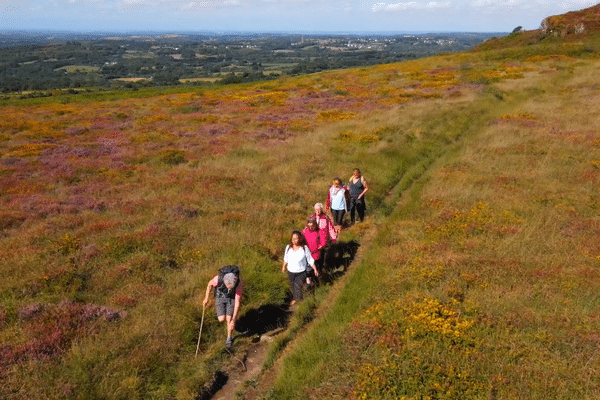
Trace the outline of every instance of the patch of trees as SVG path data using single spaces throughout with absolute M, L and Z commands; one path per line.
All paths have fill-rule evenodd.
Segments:
M 0 89 L 1 93 L 92 87 L 107 88 L 124 85 L 117 79 L 128 78 L 145 78 L 143 85 L 178 85 L 182 79 L 199 78 L 220 78 L 220 83 L 235 83 L 266 79 L 278 74 L 302 74 L 334 69 L 373 65 L 433 55 L 442 52 L 463 51 L 487 39 L 491 34 L 464 34 L 364 37 L 353 35 L 278 35 L 274 34 L 222 35 L 185 35 L 173 37 L 151 36 L 127 37 L 115 39 L 98 35 L 58 35 L 50 39 L 34 35 L 24 36 L 0 34 Z M 271 74 L 266 74 L 271 64 Z M 142 83 L 128 84 L 136 87 Z M 76 66 L 88 68 L 68 68 Z

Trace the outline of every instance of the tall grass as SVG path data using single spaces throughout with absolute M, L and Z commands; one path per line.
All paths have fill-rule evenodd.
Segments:
M 224 360 L 222 349 L 225 330 L 207 310 L 199 359 L 193 359 L 205 285 L 223 264 L 240 264 L 246 285 L 242 314 L 262 305 L 284 303 L 288 285 L 280 269 L 283 249 L 292 230 L 302 227 L 315 202 L 324 202 L 329 183 L 335 175 L 347 179 L 355 167 L 361 168 L 372 186 L 366 201 L 372 224 L 346 230 L 343 237 L 361 240 L 370 226 L 382 229 L 351 277 L 341 299 L 283 367 L 312 382 L 299 392 L 308 395 L 320 385 L 327 385 L 326 397 L 341 393 L 358 396 L 383 387 L 359 386 L 363 379 L 352 365 L 379 375 L 379 344 L 361 348 L 363 327 L 355 310 L 368 310 L 380 300 L 378 278 L 387 276 L 397 293 L 410 289 L 410 305 L 394 324 L 405 323 L 421 304 L 434 304 L 441 313 L 452 305 L 447 300 L 464 298 L 463 311 L 477 321 L 472 331 L 493 329 L 481 321 L 497 321 L 511 328 L 505 315 L 519 312 L 520 291 L 502 287 L 502 277 L 516 277 L 522 268 L 530 282 L 541 274 L 539 265 L 550 261 L 555 292 L 544 286 L 529 296 L 536 301 L 527 315 L 536 322 L 546 296 L 577 292 L 583 276 L 594 276 L 593 264 L 569 269 L 541 253 L 557 247 L 564 256 L 580 245 L 579 259 L 598 256 L 592 238 L 561 244 L 562 231 L 579 238 L 593 224 L 591 208 L 599 203 L 592 190 L 570 199 L 559 190 L 534 190 L 537 177 L 560 172 L 552 185 L 569 175 L 573 161 L 588 163 L 574 175 L 584 186 L 596 180 L 595 160 L 564 149 L 563 141 L 579 149 L 594 142 L 593 133 L 581 126 L 595 122 L 579 108 L 565 102 L 559 108 L 578 115 L 580 125 L 561 125 L 552 111 L 561 99 L 581 99 L 579 92 L 594 98 L 593 72 L 574 81 L 574 72 L 593 66 L 574 66 L 572 61 L 539 61 L 518 73 L 474 55 L 455 55 L 404 63 L 199 91 L 148 92 L 146 97 L 117 97 L 67 104 L 57 102 L 21 103 L 0 108 L 0 244 L 1 258 L 0 305 L 0 398 L 188 398 L 196 396 Z M 536 193 L 531 203 L 552 209 L 551 218 L 526 219 L 530 209 L 493 202 L 492 195 L 508 199 L 517 191 Z M 344 353 L 349 363 L 338 362 L 343 390 L 336 389 L 337 374 L 326 376 L 324 367 Z M 317 296 L 295 323 L 295 333 L 312 318 L 321 298 Z M 508 305 L 483 295 L 488 287 L 509 293 L 516 303 Z M 511 269 L 493 279 L 482 275 L 489 260 Z M 564 270 L 577 277 L 573 285 L 561 286 L 555 282 Z M 498 261 L 487 245 L 510 249 L 514 253 Z M 284 398 L 299 391 L 280 382 L 274 390 Z M 487 344 L 496 358 L 506 357 L 503 349 L 470 338 L 475 345 Z M 480 82 L 473 83 L 473 71 L 497 71 Z M 391 347 L 390 367 L 402 363 L 396 347 Z M 543 86 L 549 69 L 562 79 Z M 484 378 L 485 374 L 461 381 L 460 389 Z M 540 230 L 557 246 L 541 246 Z M 453 220 L 468 225 L 450 236 Z M 486 163 L 495 163 L 506 172 L 491 171 Z M 527 373 L 534 376 L 539 366 L 531 362 Z M 594 304 L 590 291 L 580 304 Z M 246 346 L 252 339 L 242 337 L 235 346 Z M 443 374 L 449 375 L 452 362 L 448 357 Z M 529 129 L 541 136 L 535 141 L 525 132 Z M 426 343 L 429 352 L 440 351 L 434 343 Z M 521 176 L 534 165 L 537 175 Z M 510 82 L 528 82 L 523 89 Z M 408 278 L 400 272 L 411 265 Z M 380 331 L 370 330 L 376 342 Z M 570 219 L 573 212 L 586 218 Z
M 386 202 L 395 205 L 359 265 L 353 266 L 353 277 L 330 312 L 316 324 L 295 352 L 287 358 L 270 398 L 305 398 L 448 399 L 513 398 L 542 399 L 593 398 L 598 389 L 596 332 L 598 327 L 595 309 L 597 286 L 598 247 L 595 243 L 597 198 L 593 191 L 598 179 L 595 161 L 597 88 L 596 63 L 581 64 L 570 72 L 567 61 L 552 63 L 554 79 L 548 80 L 543 72 L 525 73 L 526 85 L 507 82 L 495 86 L 504 95 L 478 99 L 469 107 L 474 117 L 456 146 L 439 147 L 434 161 L 420 168 L 417 180 L 413 186 L 401 183 Z M 454 124 L 441 110 L 425 120 L 428 132 L 434 132 L 436 118 L 443 118 L 448 137 L 464 123 Z M 461 105 L 444 103 L 450 109 L 461 111 Z

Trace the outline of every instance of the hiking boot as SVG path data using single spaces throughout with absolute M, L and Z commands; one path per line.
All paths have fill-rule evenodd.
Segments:
M 226 346 L 227 348 L 231 348 L 233 344 L 233 339 L 232 337 L 228 337 L 226 341 Z

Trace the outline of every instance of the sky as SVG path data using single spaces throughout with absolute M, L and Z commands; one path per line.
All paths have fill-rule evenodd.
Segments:
M 519 26 L 526 30 L 537 29 L 545 17 L 582 9 L 594 5 L 599 1 L 575 0 L 569 1 L 557 0 L 374 0 L 0 0 L 0 33 L 18 30 L 92 32 L 155 32 L 160 33 L 215 32 L 351 33 L 390 32 L 509 32 Z

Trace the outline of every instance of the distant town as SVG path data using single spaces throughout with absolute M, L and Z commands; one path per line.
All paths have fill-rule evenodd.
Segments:
M 147 86 L 198 85 L 237 83 L 271 79 L 283 75 L 296 75 L 327 70 L 373 65 L 431 56 L 436 54 L 465 51 L 490 38 L 505 35 L 485 33 L 377 34 L 360 35 L 350 34 L 230 34 L 205 33 L 201 34 L 131 34 L 125 35 L 80 33 L 6 32 L 0 32 L 0 93 L 38 92 L 56 89 L 90 90 L 102 88 L 136 89 Z

